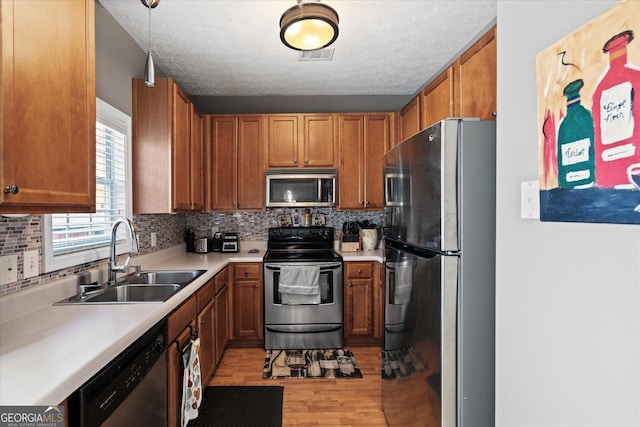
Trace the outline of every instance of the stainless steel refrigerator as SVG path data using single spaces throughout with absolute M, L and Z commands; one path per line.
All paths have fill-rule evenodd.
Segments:
M 495 144 L 495 123 L 470 119 L 446 119 L 407 139 L 386 154 L 384 160 L 385 189 L 384 230 L 385 255 L 384 346 L 382 357 L 382 399 L 388 426 L 493 426 L 495 418 L 494 390 L 495 298 Z

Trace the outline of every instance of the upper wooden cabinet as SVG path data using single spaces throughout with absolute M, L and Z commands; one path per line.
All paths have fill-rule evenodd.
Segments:
M 383 205 L 383 154 L 389 147 L 391 139 L 391 114 L 339 114 L 338 119 L 338 138 L 341 155 L 339 173 L 339 209 L 381 209 Z
M 433 124 L 443 119 L 456 116 L 456 109 L 458 104 L 455 98 L 455 73 L 456 67 L 452 65 L 422 90 L 420 98 L 421 106 L 421 129 L 428 128 Z
M 264 116 L 258 115 L 214 115 L 207 116 L 208 124 L 206 157 L 208 161 L 207 172 L 207 181 L 209 190 L 207 196 L 207 210 L 219 211 L 240 210 L 261 210 L 265 208 L 264 161 Z
M 496 120 L 497 95 L 496 88 L 497 71 L 496 66 L 496 27 L 494 26 L 466 51 L 449 67 L 424 88 L 420 94 L 421 106 L 421 128 L 424 129 L 441 120 L 450 117 L 472 117 L 484 120 Z
M 156 87 L 147 87 L 142 79 L 133 79 L 133 116 L 132 120 L 133 140 L 132 146 L 133 160 L 133 213 L 165 213 L 203 210 L 202 181 L 202 168 L 198 161 L 192 166 L 192 161 L 202 149 L 201 115 L 192 107 L 189 99 L 170 78 L 156 78 Z M 192 136 L 192 116 L 195 132 Z
M 497 91 L 496 87 L 497 73 L 496 27 L 494 26 L 460 57 L 457 64 L 458 70 L 459 112 L 460 117 L 477 117 L 483 120 L 495 120 L 497 113 Z
M 398 142 L 400 142 L 420 131 L 420 107 L 419 96 L 416 96 L 400 111 L 398 119 L 399 133 L 398 138 L 399 136 Z
M 94 212 L 95 208 L 96 159 L 95 154 L 95 30 L 93 1 L 23 1 L 1 0 L 0 5 L 2 62 L 0 100 L 1 109 L 0 140 L 0 213 L 14 213 Z
M 313 168 L 336 167 L 336 157 L 334 121 L 332 114 L 279 114 L 268 116 L 268 156 L 267 165 L 271 168 L 284 168 L 288 167 L 297 168 L 311 167 Z

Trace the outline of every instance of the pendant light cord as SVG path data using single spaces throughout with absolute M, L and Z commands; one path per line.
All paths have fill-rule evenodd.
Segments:
M 152 51 L 151 50 L 151 7 L 150 0 L 146 0 L 148 9 L 149 10 L 148 19 L 148 52 Z

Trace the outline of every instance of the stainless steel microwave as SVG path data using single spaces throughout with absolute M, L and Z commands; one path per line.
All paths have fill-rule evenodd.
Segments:
M 337 174 L 335 170 L 268 170 L 266 173 L 266 207 L 333 207 L 336 203 L 336 188 Z

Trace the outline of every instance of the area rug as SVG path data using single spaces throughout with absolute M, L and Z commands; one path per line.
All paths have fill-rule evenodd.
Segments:
M 205 389 L 198 417 L 188 422 L 187 427 L 209 427 L 213 426 L 230 427 L 246 427 L 250 426 L 271 427 L 282 427 L 283 387 L 277 386 L 212 386 Z
M 266 352 L 263 370 L 263 379 L 305 378 L 318 379 L 363 378 L 352 351 L 348 349 L 315 349 L 313 350 L 267 350 Z

